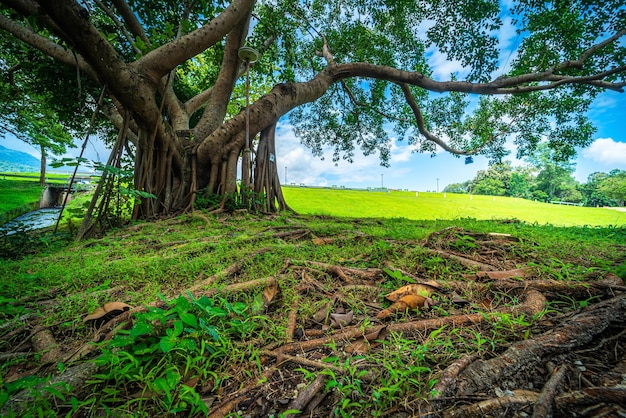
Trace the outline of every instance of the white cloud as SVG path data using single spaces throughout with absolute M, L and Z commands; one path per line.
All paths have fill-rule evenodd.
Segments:
M 348 183 L 361 183 L 376 182 L 380 175 L 380 163 L 378 154 L 363 156 L 359 149 L 355 150 L 352 164 L 341 159 L 336 165 L 332 160 L 332 149 L 324 146 L 324 159 L 312 155 L 311 150 L 302 145 L 293 131 L 291 124 L 279 122 L 276 135 L 277 164 L 280 178 L 284 183 L 286 170 L 287 183 L 304 184 L 312 186 L 344 185 Z
M 586 149 L 582 152 L 584 157 L 599 163 L 609 166 L 613 166 L 626 167 L 626 143 L 616 141 L 611 138 L 598 138 Z
M 446 54 L 443 53 L 434 47 L 430 47 L 427 52 L 428 56 L 428 63 L 433 71 L 433 78 L 436 80 L 448 80 L 451 74 L 455 74 L 461 78 L 469 72 L 469 69 L 463 66 L 460 60 L 449 60 Z
M 405 162 L 409 161 L 414 153 L 412 151 L 412 147 L 406 143 L 402 143 L 398 142 L 395 138 L 391 138 L 391 152 L 390 161 L 392 165 L 399 162 Z

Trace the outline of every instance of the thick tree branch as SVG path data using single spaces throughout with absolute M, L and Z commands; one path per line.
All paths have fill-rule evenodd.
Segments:
M 136 47 L 134 39 L 123 24 L 118 18 L 112 10 L 100 0 L 95 0 L 95 4 L 107 14 L 111 19 L 120 31 L 124 36 L 133 49 L 137 54 L 142 54 L 142 51 Z
M 223 121 L 226 114 L 228 103 L 236 82 L 241 61 L 238 56 L 239 49 L 244 43 L 246 35 L 248 31 L 250 13 L 248 16 L 238 24 L 233 29 L 227 36 L 225 49 L 221 67 L 216 82 L 212 88 L 212 92 L 202 117 L 195 129 L 196 137 L 201 138 L 205 137 L 219 126 Z
M 40 0 L 41 8 L 71 37 L 74 46 L 88 63 L 94 68 L 102 82 L 107 84 L 112 94 L 122 103 L 124 107 L 132 112 L 149 126 L 154 126 L 159 116 L 154 94 L 154 90 L 159 80 L 156 80 L 155 85 L 151 85 L 142 74 L 137 73 L 136 69 L 122 60 L 113 47 L 100 33 L 83 14 L 81 8 L 76 2 L 69 0 L 59 0 L 52 2 L 45 0 Z
M 555 75 L 551 72 L 532 73 L 511 77 L 501 77 L 493 81 L 485 83 L 475 83 L 464 81 L 436 81 L 418 72 L 409 72 L 386 66 L 382 66 L 366 63 L 347 63 L 334 66 L 327 69 L 337 81 L 352 77 L 362 77 L 382 79 L 400 84 L 404 83 L 420 87 L 433 92 L 458 92 L 489 95 L 500 95 L 547 90 L 566 84 L 587 84 L 617 91 L 623 92 L 624 82 L 616 83 L 599 80 L 599 77 L 621 73 L 626 71 L 624 66 L 591 76 L 561 76 Z M 549 82 L 549 84 L 530 84 L 528 83 Z
M 220 41 L 232 28 L 249 14 L 256 0 L 234 0 L 224 11 L 204 26 L 174 41 L 168 43 L 148 53 L 135 64 L 156 83 L 162 77 L 178 65 L 198 54 Z
M 213 86 L 203 91 L 187 101 L 184 106 L 189 115 L 191 115 L 202 106 L 209 101 L 213 91 Z M 271 36 L 264 42 L 263 47 L 259 49 L 259 53 L 262 55 L 264 51 L 266 51 L 276 39 L 275 37 Z M 245 65 L 241 63 L 237 72 L 236 79 L 239 79 L 245 72 Z
M 143 27 L 125 0 L 112 0 L 114 5 L 124 20 L 126 25 L 133 35 L 140 38 L 147 46 L 150 46 L 151 44 L 145 33 Z
M 11 20 L 0 14 L 0 28 L 9 32 L 18 39 L 42 52 L 44 54 L 66 65 L 74 67 L 78 64 L 81 72 L 88 74 L 93 80 L 98 80 L 97 75 L 85 60 L 80 56 L 76 56 L 70 51 L 44 37 L 40 36 L 29 29 Z

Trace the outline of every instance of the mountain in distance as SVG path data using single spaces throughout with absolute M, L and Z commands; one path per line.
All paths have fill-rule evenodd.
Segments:
M 0 146 L 0 171 L 26 172 L 39 171 L 40 167 L 40 160 L 27 153 L 7 148 L 1 145 Z

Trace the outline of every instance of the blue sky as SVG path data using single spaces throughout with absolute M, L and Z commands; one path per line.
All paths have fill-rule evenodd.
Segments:
M 475 156 L 473 164 L 465 165 L 463 158 L 456 158 L 446 152 L 439 152 L 433 157 L 429 154 L 413 153 L 407 143 L 392 137 L 390 168 L 381 167 L 378 155 L 363 156 L 357 149 L 353 163 L 342 160 L 335 164 L 332 160 L 332 150 L 327 149 L 323 160 L 313 156 L 310 150 L 301 145 L 287 119 L 283 118 L 279 123 L 276 138 L 278 172 L 282 183 L 291 183 L 315 186 L 383 187 L 425 191 L 442 190 L 448 184 L 462 182 L 474 178 L 477 172 L 488 168 L 488 161 L 485 157 Z M 593 142 L 590 147 L 579 151 L 574 176 L 577 181 L 586 182 L 588 175 L 594 172 L 608 172 L 613 169 L 626 170 L 626 93 L 607 91 L 595 102 L 589 114 L 597 129 Z M 520 41 L 510 17 L 505 17 L 503 26 L 497 33 L 500 44 L 500 69 L 493 74 L 494 78 L 507 71 Z M 460 62 L 448 60 L 446 56 L 432 47 L 428 52 L 429 63 L 433 69 L 433 79 L 448 80 L 453 72 L 461 80 L 467 71 Z M 109 152 L 96 138 L 87 145 L 84 156 L 89 159 L 106 162 Z M 0 138 L 2 146 L 27 152 L 39 158 L 38 150 L 11 137 Z M 71 150 L 68 156 L 79 155 L 82 139 L 76 139 L 77 148 Z M 515 151 L 511 148 L 512 154 L 507 158 L 517 165 L 523 162 L 514 160 Z M 426 31 L 430 23 L 425 21 L 420 30 Z

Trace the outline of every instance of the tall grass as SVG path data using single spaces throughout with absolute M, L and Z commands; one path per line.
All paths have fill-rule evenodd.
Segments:
M 577 207 L 537 202 L 519 198 L 484 196 L 463 194 L 391 191 L 387 192 L 290 187 L 284 187 L 283 191 L 288 204 L 296 211 L 303 214 L 318 214 L 347 217 L 365 217 L 388 218 L 398 217 L 416 220 L 452 219 L 471 218 L 483 220 L 509 219 L 541 224 L 549 224 L 557 226 L 614 226 L 626 224 L 626 213 L 610 209 L 601 208 Z

